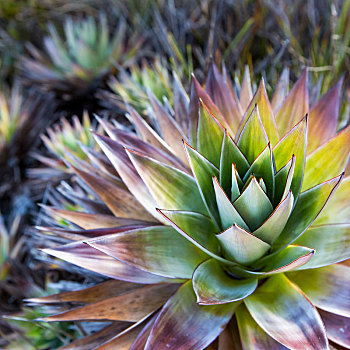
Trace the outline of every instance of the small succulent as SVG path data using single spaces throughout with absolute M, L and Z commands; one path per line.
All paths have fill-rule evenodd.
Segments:
M 238 98 L 225 71 L 223 75 L 211 64 L 205 86 L 206 91 L 193 77 L 189 104 L 183 94 L 174 100 L 174 111 L 164 106 L 151 94 L 150 100 L 156 124 L 153 128 L 133 110 L 129 110 L 137 134 L 116 128 L 106 122 L 102 122 L 109 137 L 96 134 L 96 140 L 117 171 L 120 180 L 107 178 L 100 172 L 91 173 L 73 166 L 75 173 L 98 194 L 110 211 L 102 213 L 97 207 L 89 212 L 56 212 L 77 225 L 79 229 L 55 228 L 41 228 L 71 242 L 45 251 L 49 254 L 113 279 L 87 289 L 31 300 L 37 303 L 70 303 L 77 306 L 62 313 L 42 318 L 47 321 L 98 320 L 112 322 L 99 332 L 72 343 L 64 349 L 192 349 L 329 349 L 335 343 L 337 348 L 350 348 L 348 333 L 350 315 L 349 288 L 350 268 L 345 261 L 350 258 L 349 199 L 349 177 L 343 177 L 350 153 L 350 126 L 337 133 L 340 83 L 335 86 L 310 109 L 306 71 L 287 95 L 280 83 L 270 103 L 262 80 L 251 100 L 248 77 L 244 81 Z
M 42 53 L 33 46 L 27 46 L 33 58 L 24 58 L 21 67 L 23 77 L 28 84 L 36 84 L 46 90 L 62 94 L 67 98 L 83 94 L 97 86 L 100 79 L 106 75 L 117 63 L 123 66 L 127 66 L 133 62 L 140 47 L 141 41 L 131 37 L 126 41 L 126 24 L 121 21 L 114 35 L 110 39 L 108 25 L 105 15 L 101 15 L 97 22 L 91 17 L 81 20 L 74 20 L 70 17 L 64 22 L 64 39 L 59 35 L 58 31 L 53 25 L 49 25 L 50 36 L 45 37 L 44 42 L 46 53 Z
M 142 66 L 136 65 L 136 64 L 130 67 L 130 72 L 123 70 L 120 71 L 117 77 L 110 77 L 109 86 L 115 94 L 115 102 L 120 108 L 125 109 L 125 105 L 126 103 L 132 106 L 140 113 L 145 113 L 149 102 L 147 91 L 148 88 L 159 100 L 166 98 L 171 105 L 173 101 L 173 79 L 170 74 L 167 65 L 165 64 L 157 57 L 152 64 L 148 63 L 147 61 L 143 61 Z

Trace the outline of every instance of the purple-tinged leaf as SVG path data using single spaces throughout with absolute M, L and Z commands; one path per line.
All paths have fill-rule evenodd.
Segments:
M 214 63 L 212 62 L 209 68 L 208 75 L 206 83 L 206 91 L 211 97 L 213 101 L 219 109 L 232 130 L 237 130 L 241 120 L 242 116 L 240 108 L 237 104 L 235 99 L 230 90 L 228 86 L 223 79 Z
M 46 253 L 92 271 L 96 272 L 108 277 L 136 283 L 142 283 L 146 284 L 166 282 L 177 282 L 177 280 L 158 276 L 141 270 L 117 260 L 97 250 L 82 242 L 75 242 L 52 249 L 43 249 Z
M 281 273 L 270 278 L 251 295 L 247 298 L 244 301 L 251 315 L 257 323 L 264 331 L 278 342 L 291 349 L 328 349 L 328 342 L 325 329 L 320 316 L 316 309 L 297 287 L 292 283 Z
M 286 347 L 269 336 L 254 320 L 245 306 L 242 303 L 235 312 L 236 317 L 239 329 L 240 338 L 242 343 L 242 348 L 245 350 L 288 350 Z
M 201 262 L 209 257 L 196 246 L 176 232 L 172 227 L 166 226 L 155 226 L 135 230 L 115 235 L 110 235 L 100 238 L 86 241 L 86 243 L 92 247 L 101 251 L 106 254 L 142 270 L 158 275 L 173 278 L 191 278 L 194 270 Z
M 346 348 L 346 349 L 350 349 L 350 317 L 345 317 L 330 313 L 321 310 L 319 311 L 326 328 L 328 338 L 332 341 Z
M 175 284 L 160 284 L 156 285 L 144 286 L 135 290 L 113 297 L 89 304 L 55 315 L 45 317 L 40 319 L 40 320 L 48 322 L 56 321 L 99 320 L 111 320 L 133 322 L 137 322 L 139 321 L 162 306 L 168 299 L 178 288 L 179 286 Z
M 289 70 L 288 68 L 284 68 L 281 75 L 280 76 L 273 95 L 271 104 L 272 106 L 273 111 L 275 112 L 280 109 L 281 106 L 283 102 L 288 94 L 289 88 Z
M 249 67 L 247 64 L 245 67 L 240 94 L 239 98 L 241 107 L 244 112 L 246 111 L 249 105 L 249 104 L 253 97 L 250 75 Z
M 309 129 L 308 152 L 311 152 L 330 139 L 336 134 L 339 112 L 340 93 L 343 80 L 342 78 L 338 83 L 327 92 L 310 110 Z
M 350 267 L 339 264 L 336 264 L 316 269 L 311 269 L 303 271 L 295 271 L 288 273 L 288 277 L 303 290 L 314 305 L 320 309 L 346 317 L 350 317 Z
M 164 306 L 156 320 L 144 350 L 176 349 L 179 350 L 201 350 L 213 342 L 222 331 L 225 326 L 229 321 L 237 304 L 233 303 L 218 305 L 203 306 L 196 303 L 196 297 L 192 287 L 191 281 L 187 281 L 177 292 Z
M 157 213 L 155 211 L 156 203 L 146 186 L 139 175 L 127 154 L 123 146 L 116 142 L 106 137 L 96 134 L 95 136 L 96 140 L 104 152 L 116 169 L 118 173 L 130 191 L 135 197 L 153 216 L 157 217 Z
M 285 134 L 305 116 L 308 112 L 309 106 L 309 102 L 307 82 L 307 72 L 305 69 L 303 73 L 290 92 L 279 109 L 276 115 L 276 120 L 280 134 L 281 135 Z

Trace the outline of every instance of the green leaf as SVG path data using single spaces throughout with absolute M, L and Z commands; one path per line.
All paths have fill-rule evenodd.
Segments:
M 220 163 L 220 184 L 224 190 L 228 194 L 229 198 L 231 194 L 231 182 L 233 178 L 232 169 L 232 165 L 233 163 L 242 178 L 249 168 L 249 164 L 245 157 L 229 135 L 225 132 L 222 148 Z
M 143 270 L 154 274 L 171 278 L 191 278 L 194 270 L 204 260 L 209 257 L 196 246 L 180 235 L 171 227 L 165 226 L 154 226 L 128 231 L 120 234 L 110 235 L 95 239 L 86 241 L 87 244 L 96 249 L 119 260 Z
M 314 186 L 330 178 L 334 177 L 343 172 L 349 159 L 350 153 L 350 126 L 349 126 L 332 139 L 325 144 L 316 149 L 314 152 L 307 156 L 306 161 L 305 173 L 302 187 L 302 191 Z
M 158 207 L 165 208 L 172 210 L 187 210 L 207 214 L 207 209 L 206 209 L 194 179 L 186 173 L 145 156 L 127 150 L 127 153 L 142 179 L 145 183 L 157 203 Z
M 210 115 L 208 111 L 204 108 L 202 108 L 199 118 L 198 131 L 198 141 L 197 148 L 199 152 L 213 164 L 219 169 L 220 163 L 221 149 L 224 136 L 224 129 L 213 116 Z
M 272 244 L 274 240 L 278 237 L 283 230 L 291 212 L 293 207 L 294 199 L 291 190 L 288 195 L 283 200 L 276 208 L 269 218 L 256 230 L 252 233 L 257 237 L 270 244 Z
M 307 246 L 314 248 L 316 251 L 315 255 L 312 260 L 302 267 L 302 269 L 311 268 L 316 268 L 337 263 L 345 260 L 350 259 L 350 223 L 348 224 L 336 224 L 316 226 L 312 226 L 299 238 L 295 242 L 295 244 Z
M 243 181 L 246 181 L 252 173 L 257 179 L 262 178 L 266 186 L 268 198 L 273 198 L 274 194 L 275 186 L 275 180 L 274 176 L 275 170 L 273 154 L 269 143 L 260 155 L 256 158 L 251 166 L 247 172 L 244 176 Z
M 219 304 L 229 303 L 243 299 L 254 292 L 258 284 L 256 279 L 235 279 L 231 277 L 224 271 L 222 266 L 214 259 L 209 259 L 198 266 L 193 275 L 192 281 L 193 287 L 197 297 L 197 303 L 204 305 Z
M 181 349 L 202 350 L 216 339 L 231 318 L 236 307 L 236 303 L 230 303 L 222 305 L 215 305 L 201 306 L 196 303 L 196 296 L 192 287 L 191 281 L 187 281 L 177 292 L 164 306 L 161 311 L 155 322 L 144 350 L 165 349 Z
M 219 184 L 216 177 L 214 176 L 213 181 L 217 204 L 220 217 L 222 226 L 224 230 L 231 226 L 235 223 L 244 229 L 249 230 L 248 226 L 246 224 L 229 199 Z
M 210 218 L 198 213 L 179 211 L 158 210 L 175 230 L 176 230 L 187 239 L 198 247 L 203 251 L 214 258 L 224 263 L 232 265 L 235 264 L 218 255 L 219 253 L 219 243 L 215 234 L 217 230 Z
M 276 170 L 279 171 L 285 164 L 286 160 L 291 159 L 293 155 L 296 157 L 295 161 L 295 165 L 294 174 L 291 186 L 292 191 L 295 199 L 297 199 L 302 185 L 303 180 L 305 163 L 307 142 L 307 134 L 308 130 L 307 123 L 307 117 L 305 117 L 292 129 L 286 134 L 274 148 L 273 151 L 276 166 Z
M 265 148 L 269 141 L 267 136 L 259 114 L 258 108 L 256 105 L 242 129 L 241 133 L 237 137 L 237 144 L 240 149 L 245 156 L 249 163 L 251 165 L 254 161 Z
M 243 186 L 243 182 L 240 178 L 238 172 L 237 172 L 235 164 L 232 164 L 232 175 L 231 194 L 231 202 L 234 202 L 240 195 L 240 188 L 244 187 Z
M 294 245 L 290 245 L 277 253 L 270 254 L 259 261 L 256 267 L 263 267 L 262 272 L 259 273 L 262 275 L 270 275 L 284 272 L 293 270 L 307 263 L 315 254 L 315 250 L 311 248 L 300 246 Z
M 315 221 L 313 225 L 331 224 L 340 223 L 344 223 L 349 222 L 350 214 L 350 176 L 343 179 L 338 188 L 332 196 L 327 203 L 325 207 Z
M 250 296 L 244 300 L 244 302 L 253 318 L 264 331 L 278 342 L 291 349 L 328 349 L 328 342 L 326 334 L 321 318 L 316 309 L 300 291 L 297 287 L 290 282 L 284 275 L 279 274 L 270 278 Z
M 291 214 L 284 229 L 273 245 L 273 249 L 280 249 L 295 241 L 299 237 L 300 237 L 313 222 L 327 202 L 331 194 L 335 191 L 343 176 L 339 176 L 310 189 L 302 193 Z
M 258 183 L 255 177 L 253 177 L 249 184 L 237 200 L 233 204 L 241 216 L 248 225 L 251 230 L 257 229 L 270 215 L 273 211 L 273 208 L 267 196 L 263 190 Z
M 197 182 L 198 186 L 197 192 L 200 192 L 200 196 L 201 195 L 210 215 L 215 223 L 219 228 L 220 221 L 217 208 L 212 180 L 213 177 L 218 177 L 219 173 L 218 169 L 198 152 L 192 147 L 185 143 L 186 152 L 187 152 L 191 168 Z M 167 209 L 169 207 L 162 207 Z
M 293 155 L 289 162 L 283 167 L 279 170 L 275 176 L 275 190 L 274 201 L 276 204 L 278 203 L 286 197 L 290 190 L 292 180 L 294 175 L 295 165 L 295 156 Z
M 344 316 L 345 317 L 350 317 L 350 298 L 349 294 L 350 278 L 350 267 L 343 265 L 338 264 L 315 269 L 311 269 L 303 271 L 299 271 L 288 273 L 288 278 L 302 289 L 310 299 L 315 306 L 329 312 Z
M 272 350 L 287 350 L 287 348 L 270 337 L 254 320 L 247 309 L 244 304 L 241 304 L 235 312 L 239 330 L 239 333 L 243 348 L 246 350 L 263 350 L 267 349 Z
M 262 257 L 270 249 L 270 245 L 256 237 L 254 235 L 234 224 L 233 226 L 221 233 L 217 235 L 217 239 L 220 241 L 224 255 L 229 259 L 244 265 L 248 265 L 252 263 Z
M 283 135 L 302 119 L 308 111 L 309 107 L 309 100 L 307 84 L 307 72 L 308 71 L 304 70 L 303 74 L 295 84 L 278 111 L 276 115 L 276 120 L 280 134 Z
M 269 140 L 273 146 L 278 142 L 279 138 L 276 122 L 273 111 L 268 98 L 265 87 L 264 80 L 262 79 L 256 92 L 253 98 L 250 102 L 249 106 L 241 123 L 241 125 L 244 125 L 247 119 L 248 119 L 256 105 L 258 107 L 261 120 Z

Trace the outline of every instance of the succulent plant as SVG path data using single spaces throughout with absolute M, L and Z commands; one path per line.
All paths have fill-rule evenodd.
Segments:
M 33 58 L 23 58 L 21 68 L 24 79 L 28 84 L 36 84 L 46 90 L 61 93 L 66 98 L 83 94 L 97 86 L 100 81 L 117 63 L 123 66 L 133 63 L 142 40 L 131 37 L 126 41 L 126 24 L 122 20 L 112 38 L 109 37 L 109 30 L 105 15 L 101 14 L 98 22 L 91 17 L 81 20 L 74 20 L 70 17 L 64 22 L 64 38 L 60 37 L 57 30 L 53 25 L 49 25 L 50 36 L 45 37 L 44 42 L 46 53 L 42 53 L 32 45 L 27 46 Z
M 349 179 L 343 172 L 349 159 L 350 147 L 350 126 L 337 133 L 340 83 L 336 85 L 310 109 L 309 104 L 306 70 L 289 93 L 279 84 L 270 103 L 262 80 L 251 100 L 248 76 L 244 81 L 238 98 L 225 71 L 222 76 L 215 66 L 210 66 L 205 91 L 193 77 L 189 104 L 185 95 L 178 95 L 174 101 L 174 112 L 165 107 L 151 94 L 150 99 L 156 124 L 154 129 L 132 109 L 128 110 L 137 134 L 116 128 L 106 122 L 102 123 L 109 137 L 95 134 L 96 140 L 117 171 L 119 178 L 111 179 L 100 173 L 72 167 L 78 176 L 100 196 L 110 212 L 103 212 L 97 206 L 88 212 L 60 211 L 54 212 L 75 224 L 78 228 L 40 228 L 70 243 L 44 251 L 49 254 L 112 279 L 86 289 L 30 300 L 36 303 L 68 303 L 77 307 L 42 319 L 46 321 L 99 320 L 112 322 L 99 332 L 75 341 L 63 349 L 207 349 L 330 349 L 329 341 L 338 348 L 350 348 L 348 333 L 350 315 L 349 288 L 350 268 L 345 261 L 350 258 Z

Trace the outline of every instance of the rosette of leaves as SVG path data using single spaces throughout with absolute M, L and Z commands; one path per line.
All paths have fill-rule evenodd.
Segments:
M 46 228 L 50 232 L 74 242 L 45 251 L 52 255 L 113 279 L 87 289 L 31 300 L 38 303 L 71 303 L 77 305 L 70 310 L 42 319 L 46 321 L 97 320 L 113 322 L 101 331 L 72 343 L 64 349 L 221 349 L 308 349 L 350 348 L 348 333 L 350 318 L 349 280 L 350 269 L 345 260 L 350 259 L 349 198 L 349 177 L 343 177 L 350 150 L 350 126 L 337 133 L 340 84 L 332 88 L 310 109 L 306 71 L 286 96 L 279 86 L 270 104 L 262 81 L 251 100 L 243 86 L 238 98 L 226 74 L 222 75 L 211 65 L 205 89 L 193 78 L 189 105 L 177 97 L 173 113 L 151 95 L 151 102 L 159 134 L 134 111 L 130 110 L 137 135 L 103 123 L 109 137 L 96 135 L 96 139 L 123 181 L 118 185 L 97 174 L 74 167 L 75 172 L 99 195 L 112 214 L 70 212 L 70 219 L 80 229 Z
M 53 91 L 65 98 L 82 95 L 94 89 L 99 85 L 100 81 L 113 67 L 117 63 L 122 66 L 127 66 L 133 62 L 140 47 L 141 41 L 127 35 L 126 23 L 122 20 L 111 38 L 105 15 L 101 14 L 97 22 L 92 16 L 81 20 L 74 20 L 70 17 L 64 22 L 64 37 L 60 36 L 58 30 L 51 24 L 48 28 L 50 35 L 44 38 L 45 53 L 41 52 L 33 46 L 28 46 L 31 57 L 23 58 L 21 68 L 24 79 L 28 84 L 35 84 L 48 91 Z
M 73 116 L 70 123 L 64 116 L 59 121 L 59 122 L 48 128 L 46 133 L 40 136 L 49 154 L 45 155 L 43 153 L 35 152 L 34 157 L 42 163 L 45 167 L 30 169 L 30 177 L 38 179 L 47 179 L 52 181 L 55 178 L 61 178 L 70 177 L 71 172 L 66 162 L 74 159 L 83 161 L 90 161 L 86 150 L 89 149 L 89 152 L 96 154 L 96 157 L 102 158 L 104 155 L 97 155 L 98 147 L 91 133 L 91 129 L 102 132 L 102 127 L 96 127 L 95 123 L 91 121 L 89 115 L 85 110 L 81 122 L 77 116 Z
M 149 102 L 147 91 L 148 88 L 159 100 L 166 98 L 172 106 L 173 100 L 173 78 L 169 72 L 167 65 L 158 57 L 151 64 L 144 60 L 141 66 L 135 64 L 130 67 L 130 71 L 122 70 L 119 73 L 117 77 L 111 77 L 108 85 L 114 93 L 114 95 L 110 95 L 110 99 L 119 107 L 125 110 L 127 104 L 131 105 L 134 108 L 140 113 L 145 113 Z

